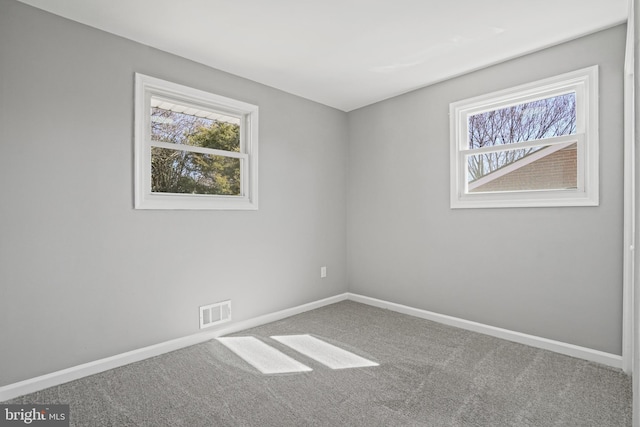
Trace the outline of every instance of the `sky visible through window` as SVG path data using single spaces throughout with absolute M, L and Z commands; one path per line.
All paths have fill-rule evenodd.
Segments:
M 467 156 L 468 170 L 467 179 L 469 183 L 484 177 L 504 167 L 512 164 L 543 148 L 534 147 L 509 149 L 509 145 L 530 141 L 540 140 L 553 137 L 576 134 L 576 97 L 574 92 L 569 93 L 472 115 L 468 119 L 468 148 L 473 149 L 504 146 L 504 150 Z

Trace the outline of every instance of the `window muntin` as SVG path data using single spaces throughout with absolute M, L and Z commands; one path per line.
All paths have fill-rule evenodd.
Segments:
M 147 209 L 257 209 L 257 118 L 258 110 L 256 106 L 136 73 L 136 208 Z
M 503 91 L 453 103 L 450 108 L 451 122 L 451 208 L 530 206 L 570 206 L 598 204 L 597 66 Z

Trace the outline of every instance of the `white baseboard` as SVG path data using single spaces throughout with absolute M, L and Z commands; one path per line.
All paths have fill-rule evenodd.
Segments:
M 255 327 L 348 299 L 357 302 L 409 315 L 527 345 L 599 363 L 616 368 L 622 369 L 622 356 L 617 355 L 535 336 L 512 331 L 462 319 L 351 293 L 345 293 L 317 301 L 231 324 L 215 331 L 202 332 L 87 363 L 5 386 L 0 387 L 0 402 L 105 371 L 200 343 L 225 335 Z
M 535 336 L 500 328 L 441 314 L 385 301 L 356 294 L 348 293 L 348 299 L 357 302 L 413 316 L 464 329 L 523 344 L 598 363 L 620 369 L 622 368 L 622 356 L 612 354 L 588 348 Z
M 203 332 L 149 346 L 58 371 L 26 380 L 0 387 L 0 402 L 11 399 L 88 376 L 183 348 L 211 340 L 218 337 L 269 323 L 344 300 L 348 299 L 348 293 L 338 295 L 284 310 L 231 324 L 226 327 L 213 331 Z

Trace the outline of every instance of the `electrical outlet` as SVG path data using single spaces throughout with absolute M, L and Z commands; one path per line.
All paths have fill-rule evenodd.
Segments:
M 320 277 L 322 278 L 326 278 L 327 274 L 327 268 L 326 266 L 322 266 L 320 270 Z

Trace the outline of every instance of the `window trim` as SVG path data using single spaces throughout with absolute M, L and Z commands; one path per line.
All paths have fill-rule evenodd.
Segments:
M 135 166 L 134 177 L 134 209 L 177 209 L 200 210 L 258 210 L 258 106 L 135 72 L 135 101 L 134 162 Z M 151 192 L 151 146 L 163 147 L 169 143 L 151 142 L 151 97 L 161 98 L 173 102 L 226 114 L 240 119 L 240 153 L 207 149 L 207 153 L 217 154 L 241 159 L 241 192 L 240 196 L 195 194 L 158 193 Z M 196 147 L 188 147 L 184 151 L 202 152 Z
M 451 209 L 464 208 L 540 207 L 561 206 L 599 206 L 598 101 L 598 65 L 515 87 L 450 103 L 450 205 Z M 512 191 L 473 193 L 467 192 L 467 165 L 466 156 L 484 151 L 505 151 L 505 146 L 468 149 L 468 116 L 546 98 L 575 91 L 576 97 L 576 134 L 518 143 L 518 147 L 555 145 L 575 141 L 578 145 L 578 189 Z

